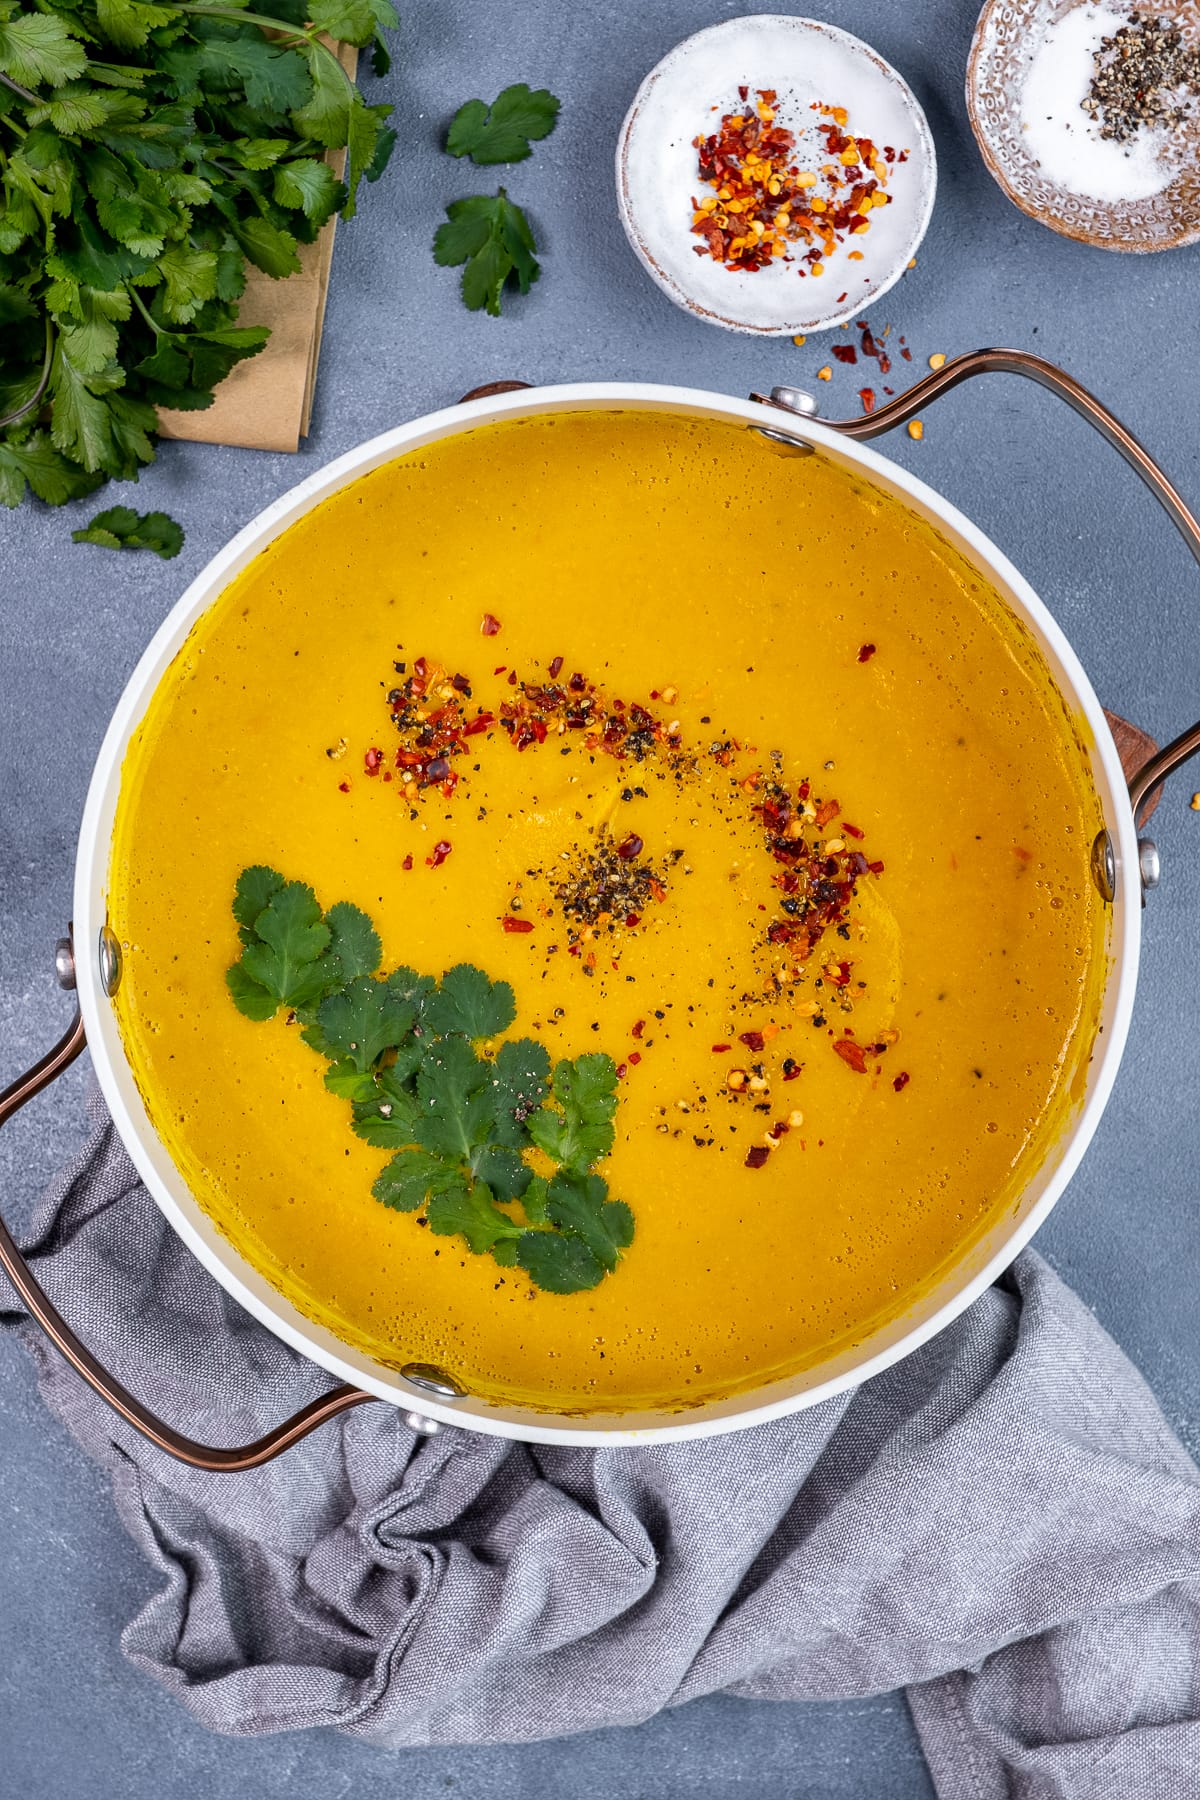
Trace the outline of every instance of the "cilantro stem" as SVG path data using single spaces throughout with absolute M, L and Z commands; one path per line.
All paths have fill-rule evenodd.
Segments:
M 157 337 L 170 334 L 165 332 L 155 321 L 132 284 L 127 282 L 125 286 L 127 292 L 146 323 L 148 324 Z
M 4 73 L 0 73 L 0 82 L 28 103 L 39 104 L 39 97 L 34 93 Z M 16 123 L 6 119 L 5 123 Z
M 0 417 L 0 430 L 19 421 L 39 405 L 45 393 L 49 380 L 53 358 L 54 340 L 53 327 L 50 315 L 45 315 L 45 344 L 43 364 L 38 383 L 30 399 L 10 414 Z

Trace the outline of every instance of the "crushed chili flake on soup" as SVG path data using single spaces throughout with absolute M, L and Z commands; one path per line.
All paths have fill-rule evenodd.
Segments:
M 740 426 L 664 413 L 614 410 L 547 415 L 470 430 L 399 457 L 325 500 L 264 549 L 201 620 L 156 692 L 124 766 L 108 903 L 127 956 L 117 1012 L 154 1125 L 201 1203 L 249 1261 L 303 1310 L 385 1365 L 428 1360 L 495 1401 L 579 1412 L 689 1407 L 819 1363 L 906 1308 L 1014 1202 L 1069 1119 L 1090 1051 L 1105 921 L 1086 869 L 1100 810 L 1064 704 L 1035 647 L 984 579 L 920 518 L 825 453 L 784 460 Z M 598 1171 L 637 1220 L 617 1267 L 589 1292 L 552 1293 L 372 1196 L 387 1154 L 347 1130 L 349 1100 L 329 1090 L 299 1024 L 257 1025 L 230 1004 L 224 973 L 240 952 L 229 900 L 239 873 L 255 864 L 301 874 L 321 896 L 352 901 L 374 921 L 384 967 L 433 974 L 467 963 L 512 986 L 521 1031 L 554 1063 L 604 1051 L 619 1075 L 614 1144 Z

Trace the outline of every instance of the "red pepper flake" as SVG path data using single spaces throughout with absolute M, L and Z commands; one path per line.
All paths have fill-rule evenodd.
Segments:
M 628 836 L 616 849 L 616 854 L 622 861 L 630 861 L 637 857 L 644 847 L 642 838 L 634 832 Z
M 345 794 L 351 792 L 351 785 L 348 780 L 344 780 L 338 784 L 340 792 Z
M 627 929 L 632 929 L 638 926 L 641 921 L 641 915 L 631 912 L 625 916 L 624 922 Z
M 876 646 L 872 643 L 866 643 L 859 647 L 857 654 L 857 659 L 859 663 L 867 663 L 876 653 Z
M 636 1021 L 631 1029 L 631 1034 L 633 1038 L 638 1039 L 642 1037 L 646 1023 L 645 1019 L 640 1019 Z
M 823 141 L 826 159 L 817 170 L 800 171 L 794 134 L 777 124 L 775 91 L 759 88 L 753 101 L 744 95 L 741 111 L 723 114 L 717 131 L 694 138 L 700 178 L 712 191 L 698 204 L 693 199 L 691 231 L 701 242 L 693 247 L 699 255 L 707 254 L 732 272 L 753 273 L 777 261 L 800 263 L 799 275 L 823 276 L 828 256 L 848 237 L 870 230 L 869 215 L 876 204 L 887 204 L 888 167 L 871 140 L 863 134 L 846 135 L 846 109 L 817 103 L 813 109 L 823 117 L 815 129 Z
M 866 1073 L 865 1053 L 863 1047 L 849 1039 L 844 1038 L 834 1043 L 833 1048 L 836 1054 L 853 1070 L 858 1073 Z
M 908 1084 L 910 1080 L 910 1076 L 907 1071 L 903 1071 L 894 1078 L 892 1086 L 897 1093 L 901 1092 Z
M 629 1054 L 628 1061 L 630 1065 L 636 1065 L 640 1064 L 642 1057 L 640 1052 L 635 1051 Z
M 403 859 L 401 867 L 406 872 L 410 872 L 413 867 L 413 858 L 411 854 L 407 854 Z
M 627 1072 L 627 1066 L 624 1061 L 616 1066 L 616 1074 L 618 1079 L 623 1079 Z
M 527 934 L 532 932 L 534 928 L 533 921 L 516 917 L 506 914 L 501 921 L 504 932 L 511 934 Z
M 782 1067 L 782 1074 L 784 1082 L 789 1082 L 798 1078 L 802 1071 L 802 1066 L 790 1057 L 784 1060 Z
M 445 839 L 437 841 L 430 856 L 425 859 L 427 866 L 438 867 L 444 862 L 451 852 L 452 846 L 450 841 Z
M 759 1052 L 763 1050 L 765 1041 L 764 1034 L 756 1029 L 739 1034 L 738 1041 L 754 1052 Z
M 562 669 L 564 662 L 564 658 L 560 655 L 553 658 L 548 666 L 548 671 L 551 679 L 557 679 Z
M 900 353 L 902 358 L 907 361 L 912 361 L 912 354 L 911 350 L 905 347 L 902 347 Z
M 815 810 L 815 822 L 822 831 L 840 812 L 840 803 L 835 799 L 831 799 L 821 803 Z
M 866 387 L 858 391 L 864 413 L 870 414 L 874 410 L 876 403 L 876 394 L 872 388 Z
M 370 776 L 377 776 L 383 760 L 383 751 L 375 746 L 366 751 L 364 759 L 365 772 Z
M 1029 863 L 1032 859 L 1033 853 L 1022 846 L 1014 845 L 1013 847 L 1014 855 L 1023 863 Z
M 867 868 L 872 874 L 881 875 L 885 869 L 885 864 L 880 860 L 868 862 Z
M 484 613 L 481 623 L 481 633 L 486 636 L 495 636 L 501 628 L 501 622 L 496 616 L 489 612 Z
M 851 365 L 857 363 L 857 351 L 852 343 L 839 343 L 832 346 L 832 354 L 840 362 Z
M 847 821 L 843 820 L 841 830 L 847 835 L 856 840 L 862 840 L 865 835 L 863 830 L 852 824 Z
M 717 1054 L 727 1053 L 731 1049 L 731 1045 L 727 1043 L 718 1043 L 711 1046 L 712 1053 Z
M 744 1166 L 750 1169 L 759 1169 L 769 1160 L 770 1152 L 765 1145 L 757 1145 L 749 1148 L 746 1155 Z

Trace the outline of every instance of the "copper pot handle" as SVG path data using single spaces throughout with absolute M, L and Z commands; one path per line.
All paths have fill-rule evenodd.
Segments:
M 214 1472 L 240 1472 L 268 1462 L 334 1416 L 374 1397 L 344 1384 L 315 1399 L 289 1419 L 248 1445 L 226 1448 L 207 1446 L 175 1430 L 134 1397 L 84 1346 L 42 1289 L 2 1219 L 0 1219 L 0 1263 L 29 1313 L 71 1365 L 101 1399 L 148 1440 L 172 1456 L 196 1468 Z M 69 1028 L 56 1045 L 0 1095 L 0 1128 L 27 1102 L 53 1082 L 78 1057 L 86 1042 L 82 1017 L 77 1009 Z M 75 985 L 69 942 L 63 941 L 58 956 L 59 979 L 65 987 Z
M 868 440 L 892 430 L 968 379 L 991 372 L 1016 374 L 1032 380 L 1060 396 L 1122 455 L 1168 514 L 1196 561 L 1200 564 L 1200 524 L 1169 479 L 1139 441 L 1097 398 L 1057 365 L 1029 352 L 992 347 L 962 354 L 871 413 L 847 420 L 821 420 L 828 428 L 852 438 Z M 1163 780 L 1200 751 L 1199 721 L 1135 769 L 1127 785 L 1135 820 Z M 818 410 L 816 399 L 805 391 L 783 386 L 750 398 L 790 412 L 814 418 Z M 1098 841 L 1093 850 L 1093 869 L 1105 898 L 1112 899 L 1115 885 L 1111 846 Z M 1154 886 L 1158 880 L 1157 852 L 1150 840 L 1142 840 L 1141 874 L 1144 888 Z

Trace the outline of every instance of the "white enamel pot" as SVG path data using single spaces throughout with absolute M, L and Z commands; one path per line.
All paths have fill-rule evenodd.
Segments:
M 142 655 L 117 706 L 96 761 L 79 838 L 74 897 L 74 937 L 59 944 L 59 977 L 78 992 L 79 1014 L 60 1044 L 0 1098 L 0 1124 L 88 1045 L 106 1105 L 143 1181 L 179 1236 L 210 1273 L 261 1324 L 344 1383 L 256 1443 L 224 1450 L 197 1443 L 175 1426 L 157 1419 L 103 1369 L 42 1292 L 7 1231 L 0 1223 L 0 1259 L 30 1309 L 82 1375 L 130 1422 L 172 1453 L 200 1467 L 234 1471 L 263 1462 L 339 1411 L 372 1399 L 397 1405 L 421 1431 L 445 1424 L 535 1442 L 599 1445 L 697 1438 L 747 1427 L 817 1403 L 869 1378 L 921 1345 L 950 1322 L 1002 1273 L 1048 1215 L 1080 1162 L 1111 1092 L 1127 1033 L 1136 983 L 1144 886 L 1156 878 L 1152 844 L 1139 843 L 1135 816 L 1164 776 L 1200 747 L 1200 725 L 1156 755 L 1128 783 L 1105 716 L 1072 647 L 1044 605 L 1004 555 L 969 520 L 922 483 L 855 440 L 891 429 L 968 376 L 993 370 L 1025 374 L 1060 393 L 1109 438 L 1152 488 L 1200 560 L 1200 529 L 1173 488 L 1125 429 L 1060 370 L 1018 351 L 980 351 L 957 359 L 869 418 L 828 425 L 816 422 L 812 398 L 787 389 L 744 401 L 698 390 L 633 384 L 583 384 L 489 392 L 378 436 L 312 475 L 263 511 L 219 552 L 180 598 Z M 905 1311 L 802 1373 L 687 1410 L 570 1416 L 495 1404 L 462 1391 L 453 1374 L 413 1363 L 398 1370 L 376 1362 L 300 1312 L 241 1256 L 197 1202 L 155 1131 L 125 1055 L 111 998 L 120 977 L 120 950 L 107 924 L 107 878 L 122 762 L 157 687 L 201 615 L 274 538 L 337 490 L 397 456 L 502 419 L 596 409 L 651 410 L 743 425 L 771 436 L 785 454 L 817 446 L 928 521 L 982 572 L 1035 639 L 1087 747 L 1104 825 L 1082 879 L 1096 878 L 1110 909 L 1101 1028 L 1072 1123 L 1029 1180 L 1019 1199 L 937 1283 Z

